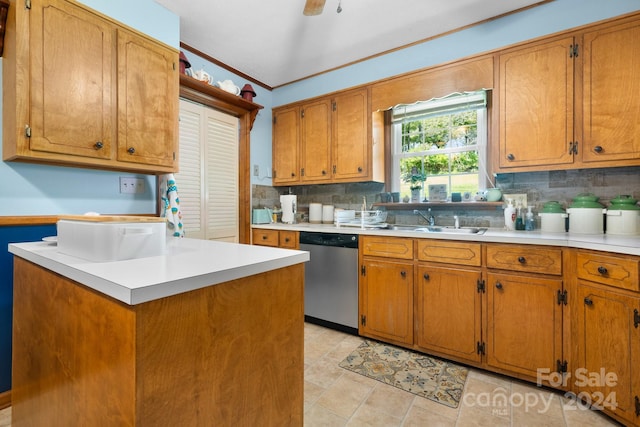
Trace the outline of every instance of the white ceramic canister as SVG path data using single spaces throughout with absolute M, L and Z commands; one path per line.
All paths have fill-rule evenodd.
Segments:
M 613 235 L 635 235 L 640 234 L 640 208 L 637 204 L 637 200 L 628 195 L 621 195 L 611 200 L 611 204 L 606 213 L 606 233 Z
M 567 210 L 569 217 L 569 232 L 581 234 L 604 234 L 604 215 L 608 211 L 597 201 L 598 197 L 591 194 L 580 194 L 574 198 L 573 202 Z
M 323 205 L 322 208 L 322 223 L 329 224 L 333 223 L 334 221 L 334 206 L 332 205 Z
M 555 233 L 566 232 L 566 218 L 568 216 L 558 201 L 550 201 L 543 204 L 542 210 L 539 214 L 541 221 L 541 231 Z
M 309 222 L 313 224 L 318 224 L 322 222 L 322 204 L 320 203 L 310 203 L 309 206 Z

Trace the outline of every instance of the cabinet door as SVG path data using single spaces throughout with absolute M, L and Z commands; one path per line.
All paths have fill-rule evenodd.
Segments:
M 299 116 L 300 112 L 298 108 L 290 108 L 281 110 L 274 111 L 272 138 L 273 185 L 285 185 L 299 182 L 298 168 L 299 144 Z
M 499 122 L 500 137 L 499 160 L 500 168 L 510 168 L 572 164 L 573 156 L 570 145 L 573 141 L 573 103 L 574 65 L 569 53 L 574 38 L 565 38 L 556 41 L 519 49 L 499 56 L 500 99 L 499 104 L 500 117 Z
M 112 158 L 112 144 L 115 139 L 116 125 L 114 110 L 116 92 L 113 50 L 114 29 L 112 25 L 93 14 L 66 1 L 33 2 L 30 14 L 30 69 L 19 70 L 18 83 L 31 85 L 30 150 L 103 159 Z M 26 105 L 19 105 L 17 109 L 30 108 Z
M 365 259 L 359 285 L 360 293 L 360 320 L 359 334 L 380 339 L 393 343 L 413 345 L 413 265 L 409 263 L 370 259 Z
M 331 131 L 331 108 L 329 99 L 325 99 L 302 107 L 301 112 L 301 168 L 300 173 L 301 181 L 305 183 L 328 181 L 331 179 L 330 169 Z
M 487 277 L 487 332 L 486 351 L 487 363 L 491 366 L 526 375 L 533 379 L 537 379 L 538 369 L 545 369 L 549 372 L 555 372 L 557 368 L 557 361 L 562 361 L 562 306 L 558 301 L 558 292 L 562 291 L 562 281 L 558 279 L 550 279 L 538 277 L 489 273 Z
M 478 291 L 478 283 L 481 278 L 480 272 L 421 265 L 418 269 L 416 292 L 417 303 L 416 308 L 416 344 L 425 350 L 464 359 L 479 363 L 481 356 L 476 347 L 481 341 L 481 295 Z
M 117 37 L 118 67 L 118 160 L 128 162 L 177 168 L 179 92 L 178 52 L 150 40 L 118 28 Z
M 570 381 L 577 393 L 586 392 L 591 398 L 593 405 L 598 404 L 624 418 L 637 424 L 640 420 L 635 414 L 635 401 L 640 395 L 640 328 L 637 323 L 637 313 L 640 309 L 640 298 L 628 296 L 599 288 L 588 286 L 587 282 L 578 281 L 576 307 L 576 336 L 577 362 Z
M 620 166 L 640 163 L 640 127 L 638 123 L 638 113 L 640 109 L 640 79 L 637 74 L 638 62 L 640 55 L 640 22 L 634 22 L 585 33 L 583 47 L 583 124 L 583 139 L 582 160 L 586 162 L 617 161 Z
M 336 96 L 333 101 L 333 129 L 334 129 L 332 146 L 333 166 L 333 179 L 337 181 L 344 180 L 357 180 L 370 175 L 370 158 L 369 123 L 367 117 L 367 90 L 349 92 Z

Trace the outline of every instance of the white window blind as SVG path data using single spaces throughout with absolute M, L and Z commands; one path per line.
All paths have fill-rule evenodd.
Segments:
M 180 100 L 180 168 L 176 178 L 186 237 L 221 240 L 237 242 L 239 225 L 238 220 L 238 135 L 239 122 L 237 118 L 189 101 Z

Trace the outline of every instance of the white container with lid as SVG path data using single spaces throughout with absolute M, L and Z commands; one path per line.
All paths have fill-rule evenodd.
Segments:
M 591 194 L 580 194 L 574 198 L 573 202 L 567 210 L 569 217 L 569 232 L 581 234 L 604 234 L 604 215 L 607 211 L 602 204 L 597 201 L 598 197 Z
M 557 233 L 566 232 L 566 219 L 568 216 L 558 201 L 549 201 L 544 204 L 542 210 L 539 214 L 541 221 L 541 231 L 546 232 Z
M 323 205 L 322 208 L 322 223 L 329 224 L 334 222 L 334 206 L 332 205 Z
M 98 217 L 79 217 L 72 219 L 62 219 L 57 222 L 57 250 L 61 253 L 88 260 L 98 262 L 116 261 L 163 255 L 165 254 L 167 234 L 166 229 L 166 219 L 153 217 L 138 219 L 131 217 L 116 217 L 100 216 Z
M 606 233 L 613 235 L 635 235 L 640 234 L 640 208 L 637 204 L 637 200 L 628 195 L 620 195 L 612 200 L 611 204 L 606 213 Z
M 320 203 L 310 203 L 309 206 L 309 222 L 315 224 L 317 224 L 322 222 L 322 204 Z

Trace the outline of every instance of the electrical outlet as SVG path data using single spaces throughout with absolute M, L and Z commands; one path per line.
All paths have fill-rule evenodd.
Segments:
M 145 192 L 145 184 L 143 178 L 127 177 L 120 177 L 120 193 L 133 194 L 140 194 Z
M 257 177 L 259 176 L 259 165 L 255 164 L 253 167 L 253 175 Z
M 512 200 L 513 204 L 514 207 L 518 207 L 519 202 L 521 207 L 526 208 L 527 206 L 527 194 L 503 194 L 503 199 L 505 202 L 510 199 Z

